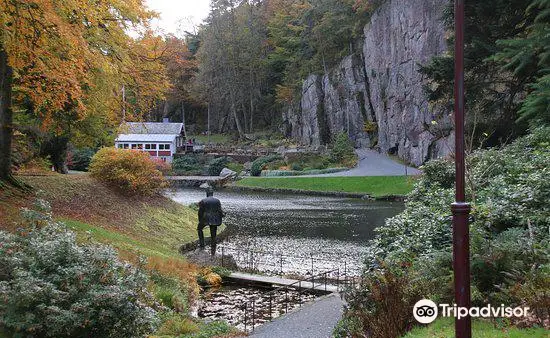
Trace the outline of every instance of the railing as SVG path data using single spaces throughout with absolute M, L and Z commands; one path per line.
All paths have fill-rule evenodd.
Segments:
M 255 297 L 243 303 L 242 308 L 244 311 L 244 317 L 242 322 L 245 332 L 249 332 L 254 331 L 255 327 L 270 321 L 279 316 L 274 316 L 274 306 L 275 304 L 277 314 L 283 315 L 289 313 L 289 303 L 292 311 L 293 305 L 297 304 L 300 308 L 303 303 L 302 295 L 306 292 L 310 292 L 313 299 L 316 297 L 316 292 L 321 291 L 328 292 L 327 287 L 331 288 L 336 285 L 336 291 L 340 291 L 341 286 L 347 287 L 354 284 L 354 277 L 350 278 L 342 274 L 339 268 L 327 271 L 296 281 L 291 284 L 282 286 L 264 294 L 260 297 Z M 258 308 L 256 305 L 259 298 L 266 300 L 267 304 Z M 330 274 L 337 278 L 329 279 Z M 335 285 L 329 285 L 328 281 L 335 283 Z M 283 294 L 284 292 L 284 297 L 277 297 Z M 318 284 L 315 284 L 316 280 Z
M 358 267 L 354 269 L 352 264 L 348 264 L 348 260 L 329 259 L 316 256 L 313 253 L 309 255 L 288 255 L 277 252 L 270 252 L 258 250 L 238 248 L 222 244 L 217 247 L 221 252 L 221 266 L 225 266 L 227 262 L 224 257 L 228 254 L 231 254 L 236 263 L 241 265 L 239 268 L 246 271 L 255 272 L 260 271 L 260 265 L 270 269 L 261 271 L 281 275 L 285 273 L 297 273 L 300 271 L 292 271 L 292 262 L 301 262 L 300 266 L 305 267 L 306 261 L 309 266 L 305 269 L 307 274 L 314 275 L 317 266 L 317 270 L 327 270 L 336 271 L 331 267 L 319 267 L 321 261 L 327 265 L 336 266 L 340 268 L 344 275 L 360 275 Z M 323 252 L 317 252 L 317 254 L 323 254 Z M 330 255 L 330 253 L 325 254 Z

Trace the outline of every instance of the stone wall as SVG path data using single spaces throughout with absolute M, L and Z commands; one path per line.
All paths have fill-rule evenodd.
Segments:
M 310 75 L 304 82 L 300 103 L 287 109 L 283 114 L 287 134 L 303 144 L 315 146 L 328 143 L 339 132 L 346 131 L 357 147 L 377 147 L 383 152 L 395 152 L 398 156 L 415 165 L 419 165 L 431 158 L 445 156 L 450 152 L 453 135 L 449 112 L 445 109 L 430 106 L 423 90 L 426 81 L 419 72 L 419 64 L 425 64 L 434 56 L 446 52 L 445 29 L 441 18 L 448 1 L 424 0 L 388 0 L 375 11 L 370 22 L 364 29 L 363 49 L 359 55 L 349 55 L 326 75 Z

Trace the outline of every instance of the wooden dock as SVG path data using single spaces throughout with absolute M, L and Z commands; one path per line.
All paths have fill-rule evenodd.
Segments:
M 330 293 L 334 293 L 340 291 L 337 285 L 325 284 L 325 281 L 321 279 L 315 280 L 315 284 L 310 281 L 302 281 L 291 279 L 284 278 L 273 276 L 267 276 L 251 274 L 240 272 L 233 272 L 227 278 L 237 281 L 243 282 L 248 282 L 258 284 L 262 284 L 275 287 L 282 286 L 291 286 L 296 288 L 307 289 L 324 292 Z

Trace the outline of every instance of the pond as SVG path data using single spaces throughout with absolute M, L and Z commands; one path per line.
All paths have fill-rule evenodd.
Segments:
M 224 190 L 215 192 L 215 197 L 220 199 L 227 216 L 224 220 L 231 234 L 218 247 L 226 254 L 232 254 L 240 267 L 253 268 L 265 272 L 306 275 L 316 274 L 331 269 L 339 268 L 357 274 L 360 270 L 363 258 L 367 251 L 367 242 L 374 237 L 374 229 L 383 224 L 386 219 L 400 213 L 404 208 L 403 202 L 369 201 L 347 198 L 310 196 L 294 194 L 274 194 L 255 192 L 240 192 Z M 179 189 L 168 193 L 171 198 L 180 203 L 187 205 L 198 202 L 206 196 L 204 190 L 196 189 Z
M 199 318 L 205 318 L 211 320 L 223 320 L 243 331 L 256 327 L 270 320 L 278 317 L 315 299 L 316 294 L 306 291 L 300 291 L 293 289 L 286 290 L 229 284 L 221 287 L 207 289 L 203 292 L 199 303 L 198 314 Z

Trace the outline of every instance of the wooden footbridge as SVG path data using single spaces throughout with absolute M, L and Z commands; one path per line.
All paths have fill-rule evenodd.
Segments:
M 167 176 L 166 178 L 169 182 L 172 187 L 198 187 L 207 182 L 210 186 L 219 187 L 223 186 L 229 182 L 232 178 L 231 176 L 227 176 L 223 177 L 219 176 Z
M 293 287 L 300 291 L 303 290 L 311 290 L 313 291 L 330 293 L 339 292 L 340 286 L 339 280 L 336 284 L 329 284 L 328 274 L 320 274 L 315 277 L 317 278 L 307 278 L 304 280 L 298 280 L 285 278 L 274 276 L 268 276 L 238 272 L 232 272 L 226 279 L 242 282 L 247 282 L 255 284 L 261 284 L 272 287 Z

